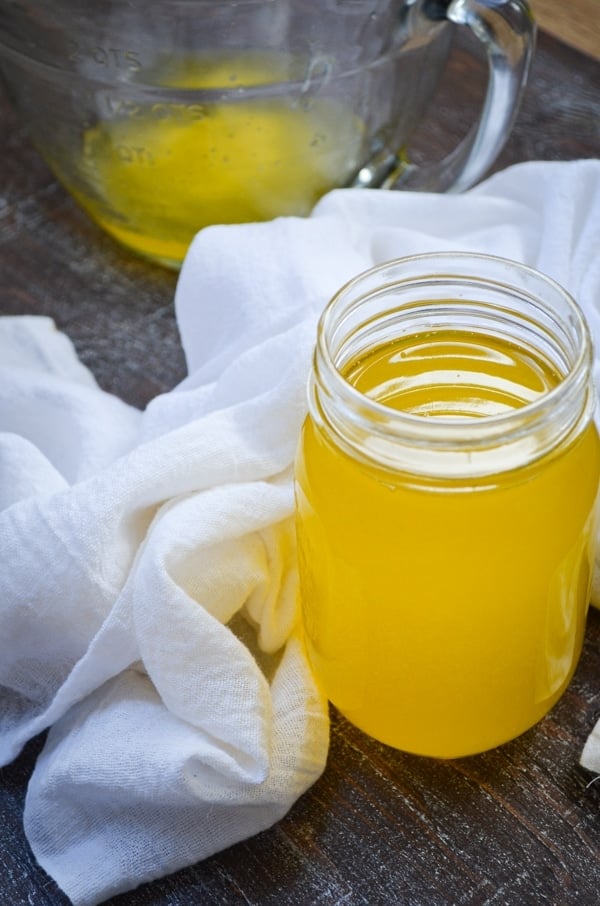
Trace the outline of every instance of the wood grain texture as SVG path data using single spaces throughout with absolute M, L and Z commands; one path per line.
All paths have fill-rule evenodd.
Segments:
M 538 24 L 541 29 L 575 48 L 588 54 L 600 60 L 600 0 L 529 0 Z
M 577 765 L 583 744 L 600 712 L 597 695 L 600 679 L 600 613 L 590 614 L 584 651 L 577 674 L 564 697 L 543 722 L 515 741 L 478 757 L 445 762 L 409 756 L 376 743 L 332 711 L 331 750 L 325 774 L 277 826 L 206 861 L 110 901 L 111 906 L 383 906 L 596 906 L 600 884 L 600 784 L 588 786 L 590 775 Z M 103 386 L 141 407 L 158 393 L 169 389 L 184 375 L 184 362 L 172 309 L 175 275 L 131 257 L 95 227 L 63 192 L 31 147 L 5 102 L 0 101 L 0 313 L 49 315 L 73 338 L 79 353 Z M 595 62 L 542 34 L 525 103 L 496 169 L 521 160 L 595 157 L 600 152 L 598 70 Z M 67 906 L 67 899 L 35 863 L 22 832 L 22 812 L 27 781 L 44 738 L 32 741 L 14 763 L 0 771 L 0 906 Z M 422 154 L 440 156 L 465 132 L 479 107 L 483 72 L 459 44 L 433 113 L 420 132 Z

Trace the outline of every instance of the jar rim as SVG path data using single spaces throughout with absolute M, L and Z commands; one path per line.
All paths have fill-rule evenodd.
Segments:
M 382 444 L 399 443 L 423 450 L 487 451 L 500 443 L 505 451 L 510 442 L 514 442 L 524 456 L 525 438 L 534 430 L 553 434 L 555 443 L 559 421 L 561 437 L 569 436 L 575 427 L 591 419 L 595 398 L 591 384 L 592 341 L 585 317 L 573 297 L 556 281 L 533 267 L 499 256 L 460 251 L 456 252 L 432 252 L 392 259 L 361 272 L 341 287 L 329 301 L 319 320 L 314 358 L 312 397 L 325 421 L 354 448 L 368 446 L 367 455 L 383 463 L 392 452 L 381 454 Z M 446 300 L 459 305 L 477 303 L 484 308 L 486 303 L 477 299 L 476 288 L 503 294 L 524 304 L 533 303 L 532 307 L 552 323 L 568 329 L 569 358 L 556 386 L 516 409 L 475 419 L 457 416 L 435 419 L 393 408 L 366 395 L 346 379 L 338 366 L 332 338 L 349 314 L 375 298 L 376 294 L 389 295 L 395 290 L 409 291 L 433 282 L 439 287 L 449 286 Z M 458 298 L 451 292 L 451 282 L 469 287 L 470 295 Z M 423 297 L 421 305 L 431 304 Z M 492 468 L 490 460 L 484 470 Z

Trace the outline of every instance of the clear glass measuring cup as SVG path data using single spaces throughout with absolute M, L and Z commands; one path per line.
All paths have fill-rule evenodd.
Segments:
M 177 267 L 195 231 L 208 224 L 271 219 L 279 215 L 305 215 L 320 196 L 333 187 L 404 185 L 438 191 L 464 189 L 478 180 L 493 162 L 509 133 L 526 78 L 534 40 L 534 24 L 526 0 L 159 0 L 109 0 L 95 5 L 84 0 L 14 0 L 0 5 L 0 66 L 15 105 L 41 154 L 82 207 L 114 237 L 140 254 Z M 418 169 L 411 162 L 407 147 L 443 72 L 453 24 L 469 28 L 485 47 L 491 73 L 481 117 L 459 147 L 445 161 Z

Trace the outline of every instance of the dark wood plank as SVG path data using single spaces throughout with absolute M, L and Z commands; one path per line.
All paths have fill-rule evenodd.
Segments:
M 436 906 L 440 904 L 590 906 L 598 901 L 600 826 L 598 819 L 600 788 L 577 763 L 586 737 L 599 715 L 597 692 L 600 669 L 600 613 L 590 615 L 583 658 L 571 688 L 547 718 L 516 741 L 478 757 L 446 762 L 408 756 L 374 742 L 333 712 L 330 760 L 322 778 L 277 826 L 206 861 L 110 901 L 115 906 L 146 906 L 319 904 Z M 57 184 L 30 146 L 4 101 L 0 102 L 0 312 L 6 314 L 46 314 L 71 336 L 83 361 L 94 371 L 101 385 L 140 407 L 183 377 L 184 365 L 171 305 L 176 276 L 131 257 L 89 222 Z M 596 62 L 542 35 L 531 80 L 514 132 L 495 168 L 526 159 L 565 159 L 600 155 L 599 74 Z M 0 903 L 9 906 L 64 906 L 68 901 L 32 859 L 22 829 L 22 811 L 27 781 L 43 740 L 32 741 L 14 763 L 0 771 L 0 823 L 4 839 L 0 852 Z M 420 134 L 422 153 L 441 155 L 466 130 L 480 101 L 483 72 L 459 45 L 435 111 Z

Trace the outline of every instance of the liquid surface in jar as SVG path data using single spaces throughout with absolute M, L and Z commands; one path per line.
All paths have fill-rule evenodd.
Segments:
M 292 78 L 287 60 L 256 55 L 190 62 L 159 77 L 162 84 L 181 92 L 165 103 L 111 99 L 107 116 L 83 135 L 82 168 L 85 182 L 93 184 L 94 192 L 81 192 L 75 184 L 69 187 L 82 206 L 114 237 L 141 253 L 175 266 L 180 263 L 195 233 L 205 225 L 268 220 L 279 215 L 306 215 L 321 195 L 344 180 L 357 167 L 364 131 L 361 122 L 341 104 L 324 99 L 274 97 L 237 100 L 231 90 L 267 85 Z M 189 93 L 191 88 L 208 92 L 202 96 Z M 218 97 L 220 90 L 228 92 L 226 101 Z
M 481 479 L 448 481 L 410 477 L 359 461 L 345 452 L 309 417 L 305 423 L 296 466 L 297 521 L 303 617 L 310 660 L 328 698 L 357 726 L 386 743 L 411 752 L 439 757 L 456 757 L 483 751 L 521 734 L 547 712 L 567 686 L 580 653 L 592 571 L 595 510 L 600 464 L 599 440 L 593 424 L 559 450 L 523 467 Z M 345 376 L 356 388 L 390 406 L 430 418 L 480 418 L 521 407 L 555 386 L 560 377 L 552 365 L 532 351 L 486 335 L 448 331 L 417 336 L 374 350 L 346 366 Z
M 527 404 L 556 387 L 561 377 L 553 365 L 526 348 L 502 339 L 473 332 L 446 330 L 406 337 L 373 350 L 351 363 L 345 370 L 346 380 L 367 396 L 391 408 L 427 418 L 480 418 L 504 414 Z

